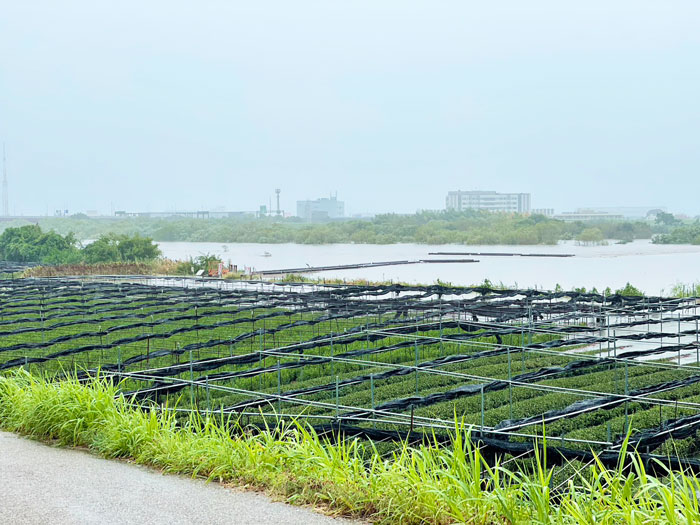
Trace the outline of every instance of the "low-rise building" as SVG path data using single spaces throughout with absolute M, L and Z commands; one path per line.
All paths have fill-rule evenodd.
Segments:
M 621 215 L 624 219 L 631 220 L 640 220 L 653 219 L 660 212 L 666 212 L 668 208 L 661 206 L 613 206 L 609 207 L 586 207 L 584 211 L 588 211 L 598 213 L 605 213 L 615 215 Z
M 469 209 L 476 209 L 497 212 L 524 213 L 530 213 L 531 207 L 530 202 L 531 198 L 529 193 L 500 193 L 493 191 L 458 191 L 449 191 L 446 200 L 446 209 L 449 211 L 461 211 Z
M 553 216 L 554 219 L 560 220 L 568 222 L 573 222 L 577 221 L 586 222 L 615 221 L 619 221 L 624 220 L 624 216 L 621 214 L 616 214 L 585 209 L 579 209 L 573 212 L 565 212 Z
M 552 208 L 534 208 L 531 210 L 531 214 L 543 215 L 547 217 L 552 217 L 554 214 L 554 209 Z

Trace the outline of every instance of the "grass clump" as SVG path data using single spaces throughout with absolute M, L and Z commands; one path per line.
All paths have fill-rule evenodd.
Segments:
M 487 461 L 469 438 L 467 427 L 456 425 L 451 448 L 428 444 L 420 447 L 398 446 L 393 453 L 381 455 L 372 444 L 354 440 L 331 444 L 303 425 L 292 421 L 255 433 L 222 416 L 205 418 L 195 415 L 179 420 L 171 410 L 146 410 L 133 406 L 109 383 L 97 380 L 85 385 L 72 380 L 52 382 L 20 372 L 0 378 L 0 428 L 71 446 L 83 446 L 107 457 L 122 457 L 171 472 L 262 488 L 293 503 L 318 505 L 335 514 L 368 519 L 380 523 L 654 523 L 696 523 L 700 518 L 697 499 L 698 481 L 693 474 L 669 472 L 662 478 L 651 477 L 633 454 L 632 468 L 607 469 L 600 461 L 580 469 L 553 488 L 554 469 L 547 466 L 546 451 L 532 460 L 511 462 L 508 467 L 498 461 Z

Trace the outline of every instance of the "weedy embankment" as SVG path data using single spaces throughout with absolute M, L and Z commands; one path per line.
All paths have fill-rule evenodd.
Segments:
M 693 523 L 700 519 L 697 477 L 687 473 L 670 473 L 663 479 L 648 476 L 640 461 L 634 461 L 632 470 L 610 470 L 594 462 L 555 487 L 552 481 L 553 471 L 545 467 L 544 459 L 538 456 L 526 468 L 487 464 L 460 424 L 456 426 L 453 447 L 424 446 L 415 448 L 403 446 L 388 457 L 355 440 L 331 445 L 295 421 L 280 425 L 278 429 L 255 433 L 245 432 L 232 421 L 222 418 L 176 420 L 171 410 L 148 411 L 132 406 L 113 386 L 98 380 L 87 385 L 72 381 L 52 382 L 20 372 L 0 378 L 0 428 L 70 446 L 84 446 L 106 457 L 120 457 L 173 472 L 261 488 L 292 503 L 317 505 L 334 514 L 365 518 L 380 523 L 671 523 Z

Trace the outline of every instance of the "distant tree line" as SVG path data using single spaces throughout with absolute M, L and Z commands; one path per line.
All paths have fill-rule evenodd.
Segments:
M 160 251 L 150 238 L 134 235 L 116 234 L 110 233 L 101 235 L 93 242 L 83 246 L 72 232 L 62 235 L 54 231 L 43 231 L 39 225 L 28 225 L 19 227 L 11 227 L 4 230 L 0 236 L 0 260 L 16 262 L 37 262 L 45 264 L 109 263 L 118 262 L 141 262 L 153 260 L 160 256 Z
M 39 223 L 46 230 L 63 235 L 67 242 L 77 239 L 97 239 L 103 236 L 138 236 L 154 241 L 327 244 L 338 243 L 391 244 L 395 243 L 489 245 L 499 244 L 514 245 L 551 245 L 563 240 L 575 240 L 585 244 L 595 244 L 607 239 L 624 242 L 655 237 L 655 242 L 692 242 L 698 234 L 698 226 L 683 224 L 670 214 L 663 214 L 655 222 L 641 221 L 566 222 L 538 215 L 495 213 L 480 210 L 424 212 L 409 215 L 389 214 L 378 215 L 370 220 L 338 220 L 321 223 L 308 223 L 295 218 L 239 218 L 201 219 L 177 217 L 167 218 L 89 218 L 82 216 L 67 218 L 46 218 Z M 105 246 L 103 252 L 111 252 L 115 256 L 114 246 Z
M 388 244 L 396 243 L 490 245 L 498 244 L 515 245 L 551 245 L 563 240 L 578 240 L 584 243 L 595 243 L 605 239 L 628 241 L 636 239 L 650 239 L 653 235 L 669 233 L 673 226 L 645 221 L 567 222 L 556 220 L 540 215 L 494 213 L 478 210 L 467 210 L 462 212 L 446 211 L 431 212 L 425 211 L 410 215 L 388 214 L 379 215 L 369 220 L 339 220 L 322 223 L 309 223 L 293 218 L 227 218 L 221 219 L 167 218 L 140 218 L 94 219 L 85 217 L 63 218 L 47 218 L 39 223 L 47 229 L 66 235 L 73 233 L 79 239 L 95 239 L 104 234 L 111 233 L 131 236 L 135 235 L 159 241 L 326 244 L 339 243 Z

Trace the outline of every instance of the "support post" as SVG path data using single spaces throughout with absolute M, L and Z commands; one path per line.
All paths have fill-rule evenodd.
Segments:
M 339 380 L 337 375 L 335 378 L 335 416 L 336 420 L 338 420 L 339 414 Z
M 205 378 L 205 382 L 206 402 L 206 406 L 207 412 L 210 412 L 211 408 L 210 401 L 210 392 L 208 380 L 208 376 L 206 377 Z
M 663 348 L 663 307 L 660 299 L 658 303 L 659 304 L 660 318 L 660 342 L 659 346 Z
M 682 332 L 681 323 L 681 312 L 679 312 L 678 315 L 678 366 L 681 366 L 681 330 Z
M 265 329 L 260 329 L 260 341 L 259 364 L 259 368 L 262 368 L 263 364 L 263 352 L 264 348 L 263 335 L 263 330 Z M 263 375 L 262 373 L 257 375 L 259 375 L 259 390 L 262 391 L 263 389 Z
M 512 377 L 511 356 L 510 347 L 508 347 L 507 355 L 508 359 L 508 370 L 509 392 L 509 419 L 513 419 L 512 406 Z
M 418 371 L 419 357 L 418 341 L 416 339 L 415 344 L 415 392 L 416 396 L 418 395 L 419 387 Z
M 480 387 L 481 401 L 481 422 L 480 420 L 482 437 L 483 437 L 484 428 L 485 424 L 485 409 L 484 388 L 484 384 L 482 383 Z
M 376 428 L 376 424 L 375 403 L 375 395 L 374 378 L 374 374 L 370 374 L 370 378 L 371 400 L 371 404 L 373 424 L 373 428 Z
M 626 360 L 625 362 L 624 370 L 625 374 L 625 396 L 629 396 L 629 386 L 628 365 Z M 626 398 L 625 403 L 625 427 L 624 432 L 627 433 L 628 429 L 628 401 Z
M 277 382 L 278 404 L 278 415 L 282 413 L 281 406 L 281 364 L 280 359 L 278 356 L 277 363 Z
M 444 356 L 444 346 L 443 337 L 442 316 L 443 312 L 442 311 L 442 299 L 440 299 L 439 321 L 440 339 L 440 357 Z
M 191 348 L 189 351 L 189 367 L 190 389 L 190 404 L 192 409 L 194 409 L 194 388 L 193 365 L 193 352 Z

